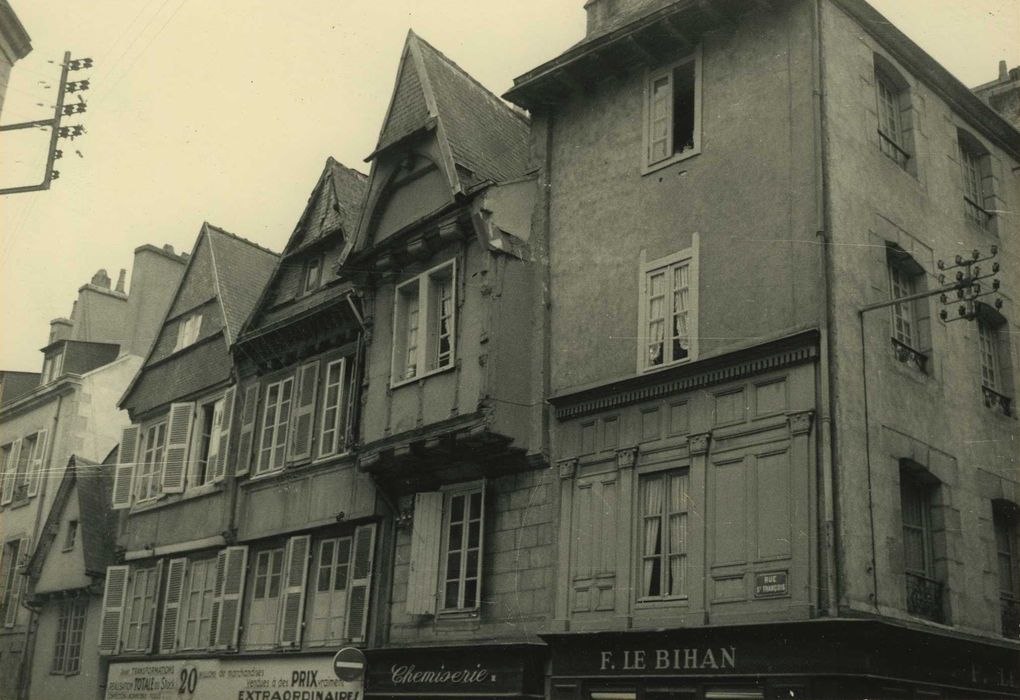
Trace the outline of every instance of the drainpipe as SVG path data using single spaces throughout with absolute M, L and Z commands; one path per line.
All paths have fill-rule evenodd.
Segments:
M 831 287 L 835 280 L 833 254 L 831 239 L 831 199 L 828 184 L 828 151 L 824 131 L 826 124 L 822 36 L 821 0 L 812 2 L 813 19 L 812 28 L 813 96 L 814 126 L 816 235 L 822 249 L 822 276 L 821 294 L 825 312 L 822 316 L 818 389 L 818 441 L 819 483 L 821 490 L 820 536 L 825 566 L 825 599 L 819 602 L 829 617 L 838 617 L 841 580 L 838 524 L 839 520 L 838 502 L 835 496 L 838 486 L 838 455 L 835 431 L 832 424 L 836 412 L 837 396 L 835 369 L 832 361 L 835 344 L 833 322 L 835 314 L 834 297 Z
M 23 586 L 25 594 L 19 604 L 29 611 L 29 620 L 27 625 L 24 652 L 22 656 L 18 682 L 19 698 L 30 698 L 31 672 L 34 655 L 35 635 L 39 622 L 38 617 L 40 611 L 27 603 L 30 579 L 26 576 Z M 51 425 L 47 459 L 40 463 L 40 486 L 36 504 L 36 513 L 31 542 L 34 546 L 38 546 L 42 515 L 45 505 L 50 466 L 53 461 L 54 446 L 56 445 L 60 414 L 64 396 L 59 394 L 55 413 Z

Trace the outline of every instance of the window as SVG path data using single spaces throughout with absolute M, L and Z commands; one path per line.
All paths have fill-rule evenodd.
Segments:
M 152 641 L 155 606 L 160 566 L 134 569 L 131 573 L 127 599 L 127 606 L 122 650 L 126 652 L 148 652 L 152 645 Z
M 986 320 L 978 319 L 977 323 L 982 386 L 994 390 L 998 389 L 1000 377 L 998 365 L 996 334 L 997 330 Z
M 88 605 L 88 600 L 70 600 L 61 602 L 52 665 L 50 673 L 64 675 L 73 675 L 79 673 L 81 656 L 82 642 L 84 634 L 86 613 Z
M 246 646 L 250 648 L 271 647 L 275 645 L 283 574 L 284 548 L 260 551 L 255 561 L 252 599 L 246 631 Z
M 473 610 L 478 608 L 480 603 L 483 507 L 483 490 L 479 487 L 447 494 L 446 499 L 443 549 L 442 610 Z
M 933 506 L 935 486 L 924 479 L 922 475 L 901 469 L 900 487 L 904 556 L 904 567 L 906 578 L 907 610 L 912 614 L 941 622 L 943 617 L 942 606 L 942 584 L 936 577 L 931 511 Z
M 312 612 L 308 632 L 309 642 L 316 643 L 338 642 L 345 639 L 345 628 L 347 616 L 348 592 L 352 560 L 352 536 L 321 540 L 319 544 L 313 579 L 314 591 L 312 595 Z
M 178 351 L 195 343 L 199 336 L 203 316 L 199 313 L 193 313 L 187 317 L 178 321 L 177 332 L 177 337 L 174 352 Z
M 140 459 L 137 465 L 137 470 L 135 480 L 135 496 L 138 501 L 143 501 L 155 498 L 160 495 L 160 483 L 166 443 L 166 420 L 146 428 L 144 435 L 144 442 Z
M 885 58 L 875 55 L 875 78 L 878 116 L 878 132 L 880 151 L 906 171 L 911 164 L 911 132 L 906 111 L 910 107 L 910 102 L 907 83 Z
M 639 370 L 649 370 L 695 359 L 696 349 L 697 278 L 695 260 L 695 246 L 676 255 L 644 265 L 642 279 L 639 339 Z
M 645 600 L 686 596 L 687 560 L 687 519 L 689 476 L 685 470 L 661 473 L 642 477 L 640 490 L 642 527 L 641 533 L 642 545 L 640 597 Z
M 64 542 L 62 550 L 65 551 L 72 551 L 76 542 L 79 524 L 77 520 L 69 520 L 67 526 Z
M 993 505 L 993 523 L 995 535 L 1000 597 L 1000 607 L 1002 630 L 1003 635 L 1015 639 L 1020 637 L 1020 552 L 1018 546 L 1017 524 L 1020 511 L 1016 504 L 1004 501 L 995 501 Z
M 454 261 L 442 264 L 396 287 L 393 362 L 393 383 L 399 383 L 453 366 L 455 355 L 456 274 Z
M 322 257 L 315 257 L 306 261 L 304 270 L 303 293 L 306 294 L 312 292 L 320 286 L 322 281 L 322 273 L 323 261 Z
M 179 628 L 179 649 L 201 649 L 209 646 L 213 602 L 215 591 L 217 564 L 217 558 L 191 561 L 187 573 L 187 583 L 181 605 Z
M 45 357 L 40 382 L 43 385 L 47 384 L 59 377 L 62 373 L 63 369 L 63 352 L 61 351 Z
M 888 244 L 886 248 L 890 290 L 890 298 L 909 300 L 890 306 L 891 319 L 892 341 L 897 359 L 903 362 L 912 364 L 922 372 L 927 372 L 928 355 L 926 354 L 930 341 L 930 317 L 928 298 L 908 298 L 926 291 L 924 270 L 910 255 L 896 245 Z
M 256 469 L 256 475 L 282 468 L 284 464 L 292 399 L 293 377 L 270 384 L 267 388 L 263 419 L 259 457 Z
M 5 627 L 13 627 L 16 623 L 23 579 L 19 571 L 20 566 L 27 560 L 27 540 L 21 539 L 6 541 L 0 554 L 0 616 Z
M 969 133 L 958 130 L 958 143 L 964 193 L 964 210 L 968 219 L 982 228 L 989 228 L 993 215 L 986 209 L 987 196 L 991 194 L 989 185 L 990 179 L 989 153 L 979 141 Z
M 346 405 L 345 378 L 346 360 L 342 358 L 327 364 L 324 378 L 325 388 L 323 395 L 321 422 L 321 430 L 319 444 L 319 457 L 344 452 L 346 448 Z
M 649 74 L 646 85 L 645 112 L 645 149 L 644 168 L 646 172 L 700 153 L 700 127 L 701 115 L 700 92 L 701 68 L 700 51 L 661 70 Z
M 985 405 L 1008 416 L 1013 415 L 1012 399 L 1005 393 L 1013 385 L 1012 376 L 1012 367 L 1009 349 L 1009 334 L 1005 332 L 1006 320 L 994 307 L 978 302 L 976 306 L 976 318 L 978 349 L 981 377 L 981 388 Z
M 14 495 L 13 497 L 15 501 L 24 499 L 28 497 L 29 477 L 29 471 L 37 443 L 37 435 L 31 435 L 22 440 L 20 449 L 16 464 L 16 468 L 14 476 Z
M 221 448 L 221 435 L 223 431 L 224 403 L 224 397 L 199 406 L 197 419 L 198 435 L 198 454 L 193 469 L 191 486 L 200 486 L 213 481 L 216 475 L 216 464 Z M 221 449 L 225 449 L 227 445 L 223 445 Z

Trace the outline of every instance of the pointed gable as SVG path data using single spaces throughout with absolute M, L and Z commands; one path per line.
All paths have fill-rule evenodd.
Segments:
M 206 223 L 211 243 L 218 297 L 221 304 L 227 346 L 234 341 L 258 300 L 279 259 L 278 255 L 247 240 L 236 236 Z
M 376 149 L 378 151 L 385 149 L 428 125 L 431 118 L 435 116 L 428 107 L 419 72 L 418 62 L 411 52 L 412 33 L 405 44 L 398 70 L 397 79 L 388 112 L 384 120 Z
M 285 257 L 303 247 L 323 238 L 340 233 L 346 240 L 352 236 L 357 224 L 361 203 L 367 185 L 367 176 L 341 164 L 332 157 L 328 157 L 324 169 L 284 250 Z

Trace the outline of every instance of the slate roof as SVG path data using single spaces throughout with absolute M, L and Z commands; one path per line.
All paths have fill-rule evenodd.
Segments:
M 228 346 L 234 340 L 258 301 L 264 288 L 279 260 L 279 255 L 252 242 L 207 223 L 203 227 L 208 233 L 211 246 L 218 294 L 223 311 L 225 336 Z
M 434 118 L 450 149 L 454 162 L 473 172 L 473 183 L 486 180 L 503 181 L 521 176 L 527 168 L 529 125 L 528 117 L 499 98 L 429 43 L 411 31 L 407 38 L 397 82 L 374 156 L 413 132 L 426 127 Z
M 76 455 L 72 455 L 65 470 L 43 528 L 41 537 L 28 563 L 28 574 L 35 579 L 41 572 L 46 557 L 54 541 L 61 536 L 60 522 L 72 493 L 77 493 L 79 509 L 79 535 L 81 539 L 86 574 L 95 577 L 103 576 L 107 567 L 114 563 L 116 538 L 116 515 L 112 508 L 111 495 L 114 465 L 118 450 L 114 448 L 101 465 Z

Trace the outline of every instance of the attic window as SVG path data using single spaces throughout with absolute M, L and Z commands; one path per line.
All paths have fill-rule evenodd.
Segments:
M 174 352 L 178 351 L 195 343 L 198 339 L 201 327 L 202 317 L 201 313 L 194 313 L 178 322 L 176 343 L 174 348 Z
M 322 282 L 322 274 L 323 260 L 321 256 L 317 256 L 308 260 L 305 264 L 303 288 L 303 293 L 307 294 L 319 288 Z
M 700 52 L 696 52 L 680 61 L 648 75 L 645 110 L 645 171 L 647 172 L 700 153 Z
M 78 520 L 70 520 L 68 522 L 62 551 L 69 551 L 73 549 L 76 542 L 78 530 Z

